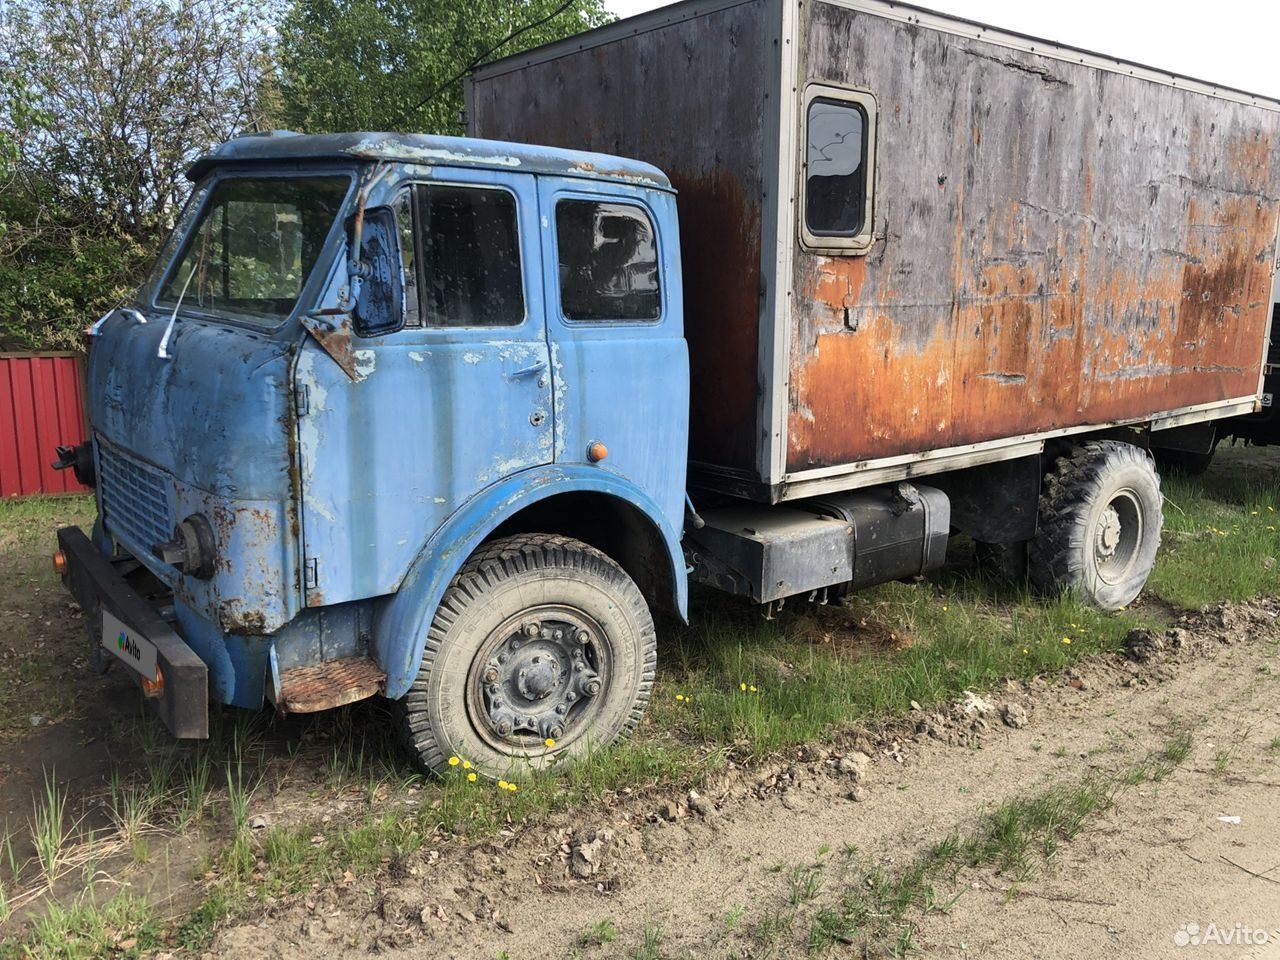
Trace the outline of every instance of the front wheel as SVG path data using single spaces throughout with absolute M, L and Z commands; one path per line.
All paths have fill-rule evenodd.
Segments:
M 1075 446 L 1068 455 L 1058 459 L 1048 476 L 1041 496 L 1038 533 L 1031 542 L 1028 557 L 1032 581 L 1046 593 L 1072 592 L 1103 610 L 1118 610 L 1137 598 L 1153 568 L 1160 543 L 1162 524 L 1162 499 L 1159 476 L 1149 453 L 1133 445 L 1114 441 L 1086 441 Z
M 523 534 L 500 539 L 481 546 L 450 583 L 429 630 L 419 673 L 408 693 L 396 703 L 401 738 L 422 770 L 443 772 L 453 756 L 469 760 L 480 774 L 495 778 L 542 766 L 561 756 L 585 754 L 630 733 L 640 721 L 651 694 L 656 664 L 656 636 L 650 612 L 637 586 L 618 564 L 597 549 L 574 539 L 551 534 Z

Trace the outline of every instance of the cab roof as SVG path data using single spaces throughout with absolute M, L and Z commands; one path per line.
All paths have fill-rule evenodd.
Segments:
M 483 168 L 621 182 L 672 191 L 670 180 L 660 169 L 643 162 L 603 154 L 478 139 L 417 134 L 363 132 L 305 135 L 284 130 L 242 135 L 224 143 L 193 163 L 186 174 L 194 182 L 216 166 L 247 163 L 300 162 L 319 160 L 387 161 L 426 165 Z

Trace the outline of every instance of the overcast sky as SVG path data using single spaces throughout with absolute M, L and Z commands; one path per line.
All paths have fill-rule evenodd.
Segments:
M 1217 0 L 1194 4 L 1181 0 L 1073 0 L 1069 2 L 1037 2 L 1033 0 L 925 0 L 918 5 L 996 26 L 1261 94 L 1280 98 L 1280 0 Z M 606 5 L 620 18 L 665 5 L 657 0 L 606 0 Z

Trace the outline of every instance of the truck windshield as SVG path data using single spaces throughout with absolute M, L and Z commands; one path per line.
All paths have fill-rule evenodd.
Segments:
M 158 306 L 172 308 L 178 304 L 201 313 L 232 317 L 271 327 L 291 314 L 339 212 L 350 182 L 346 175 L 290 178 L 231 177 L 216 182 L 188 233 L 176 263 L 155 298 Z

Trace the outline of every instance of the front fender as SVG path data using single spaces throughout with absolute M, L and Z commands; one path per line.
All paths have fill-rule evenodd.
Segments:
M 642 512 L 660 533 L 667 549 L 674 588 L 673 603 L 683 618 L 687 616 L 687 576 L 678 532 L 671 528 L 658 505 L 644 493 L 618 477 L 593 467 L 547 466 L 524 471 L 504 479 L 471 498 L 430 536 L 394 595 L 381 606 L 375 621 L 372 648 L 374 657 L 387 675 L 385 696 L 393 700 L 405 695 L 418 672 L 429 625 L 448 585 L 480 543 L 502 523 L 530 505 L 561 493 L 580 492 L 602 493 L 623 500 Z

